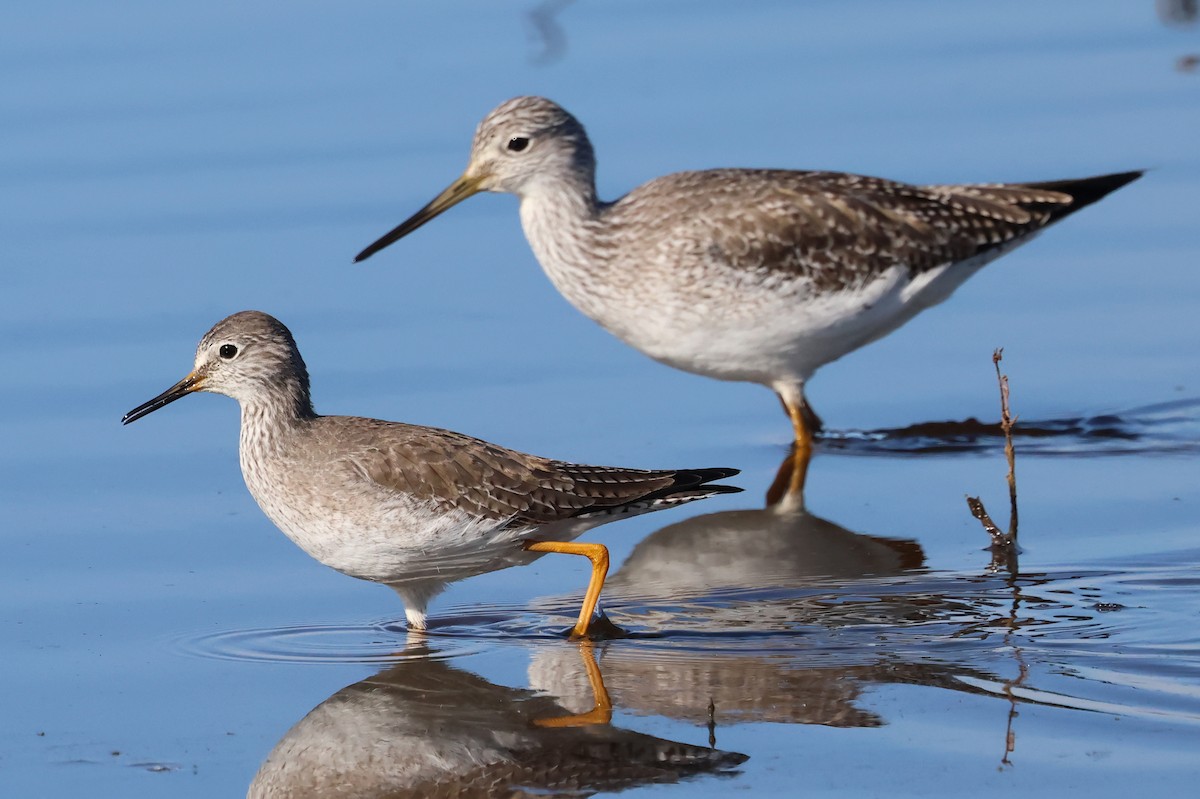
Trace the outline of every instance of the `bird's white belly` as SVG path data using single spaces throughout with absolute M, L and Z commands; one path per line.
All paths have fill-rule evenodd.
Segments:
M 332 492 L 326 484 L 323 491 L 306 490 L 313 486 L 297 485 L 291 491 L 264 484 L 257 471 L 243 469 L 247 487 L 269 519 L 306 553 L 323 564 L 352 577 L 389 584 L 431 578 L 454 580 L 502 567 L 515 552 L 519 556 L 519 530 L 505 529 L 499 521 L 474 518 L 459 509 L 448 509 L 392 493 L 385 496 L 368 484 Z
M 898 268 L 859 289 L 816 295 L 805 281 L 769 281 L 746 287 L 730 286 L 724 291 L 689 296 L 684 290 L 647 291 L 631 296 L 624 304 L 608 303 L 582 309 L 613 334 L 658 361 L 677 368 L 715 378 L 768 384 L 783 378 L 807 379 L 817 368 L 895 328 L 906 319 L 902 297 L 906 277 Z
M 978 268 L 1001 254 L 1002 250 L 913 275 L 906 267 L 894 267 L 862 286 L 833 291 L 818 291 L 807 281 L 784 275 L 717 275 L 709 274 L 707 284 L 693 279 L 672 282 L 652 274 L 628 283 L 629 289 L 620 293 L 581 291 L 579 282 L 549 268 L 546 273 L 571 303 L 626 343 L 668 366 L 720 379 L 771 384 L 783 380 L 807 380 L 818 368 L 895 330 L 924 309 L 944 300 Z M 676 276 L 678 272 L 656 269 L 657 275 Z

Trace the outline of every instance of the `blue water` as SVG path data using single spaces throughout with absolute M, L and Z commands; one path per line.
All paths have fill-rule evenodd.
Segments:
M 308 712 L 363 679 L 391 685 L 360 723 L 399 759 L 416 756 L 403 734 L 473 748 L 479 724 L 512 731 L 522 757 L 555 763 L 557 737 L 530 733 L 532 719 L 588 710 L 594 699 L 585 664 L 593 657 L 613 702 L 612 723 L 588 732 L 607 742 L 660 738 L 749 756 L 679 777 L 587 783 L 655 795 L 787 794 L 921 796 L 1182 793 L 1200 776 L 1199 536 L 1200 260 L 1200 73 L 1178 70 L 1179 57 L 1200 51 L 1200 25 L 1170 24 L 1147 2 L 879 2 L 558 3 L 548 38 L 531 21 L 535 3 L 45 3 L 0 9 L 0 497 L 0 795 L 241 796 L 262 764 Z M 499 101 L 526 92 L 551 96 L 583 120 L 598 151 L 602 197 L 672 170 L 736 165 L 842 169 L 922 182 L 1054 179 L 1148 166 L 1150 174 L 974 276 L 954 297 L 889 337 L 822 370 L 809 397 L 834 432 L 811 465 L 803 514 L 781 520 L 761 500 L 785 451 L 789 426 L 768 391 L 674 372 L 621 345 L 569 306 L 542 275 L 521 235 L 513 197 L 477 197 L 361 266 L 352 255 L 434 196 L 464 167 L 474 124 Z M 394 594 L 320 567 L 274 530 L 246 493 L 236 463 L 237 408 L 227 399 L 200 395 L 125 429 L 119 417 L 189 371 L 196 339 L 218 318 L 245 307 L 267 310 L 292 327 L 311 369 L 317 409 L 437 425 L 562 459 L 644 466 L 738 466 L 745 491 L 592 532 L 614 555 L 607 612 L 633 635 L 584 651 L 562 639 L 585 581 L 584 566 L 556 558 L 458 583 L 431 607 L 435 633 L 425 645 L 408 642 Z M 962 499 L 979 494 L 1002 525 L 1007 513 L 1003 454 L 995 438 L 930 448 L 872 432 L 922 422 L 999 416 L 991 350 L 1001 345 L 1021 422 L 1047 423 L 1054 436 L 1017 439 L 1022 547 L 1019 578 L 989 573 L 985 536 Z M 436 703 L 412 693 L 424 679 L 447 687 Z

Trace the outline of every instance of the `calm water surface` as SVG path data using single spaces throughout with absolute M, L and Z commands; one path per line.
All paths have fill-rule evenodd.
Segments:
M 516 784 L 529 792 L 889 796 L 1182 794 L 1200 777 L 1200 312 L 1200 147 L 1200 78 L 1185 58 L 1200 51 L 1200 27 L 1172 2 L 878 3 L 832 3 L 350 3 L 45 3 L 0 11 L 0 254 L 0 469 L 5 522 L 0 533 L 0 794 L 7 796 L 241 796 L 418 795 Z M 821 371 L 809 395 L 833 431 L 812 462 L 804 494 L 765 503 L 789 430 L 769 392 L 675 373 L 622 346 L 558 298 L 523 242 L 512 197 L 476 198 L 361 267 L 352 254 L 428 200 L 463 168 L 474 124 L 495 103 L 520 93 L 545 93 L 578 114 L 594 138 L 606 198 L 669 170 L 737 165 L 843 169 L 923 182 L 1051 179 L 1150 166 L 1148 176 L 984 270 L 948 301 L 884 340 Z M 457 584 L 433 605 L 433 634 L 410 641 L 392 592 L 338 575 L 308 559 L 267 523 L 240 483 L 234 404 L 205 395 L 123 430 L 119 416 L 187 372 L 196 339 L 220 316 L 259 307 L 291 325 L 311 367 L 318 409 L 444 426 L 558 458 L 648 466 L 739 466 L 744 492 L 600 529 L 615 558 L 605 607 L 630 637 L 577 646 L 563 639 L 586 579 L 582 564 L 552 558 Z M 1002 525 L 1007 512 L 1002 448 L 986 432 L 932 437 L 913 424 L 999 415 L 991 351 L 1000 345 L 1025 434 L 1017 439 L 1023 553 L 1018 573 L 995 572 L 963 495 L 980 494 Z

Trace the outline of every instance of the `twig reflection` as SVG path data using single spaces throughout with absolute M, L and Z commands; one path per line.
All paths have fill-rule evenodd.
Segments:
M 1010 767 L 1012 763 L 1011 756 L 1016 748 L 1016 734 L 1014 723 L 1019 714 L 1017 707 L 1017 698 L 1013 689 L 1024 685 L 1029 675 L 1029 666 L 1025 660 L 1022 648 L 1015 643 L 1015 637 L 1020 627 L 1019 611 L 1022 597 L 1015 567 L 1009 571 L 1008 581 L 1013 597 L 1006 623 L 1006 630 L 1003 638 L 1004 644 L 1011 652 L 1017 667 L 1017 674 L 1015 678 L 1003 682 L 1003 691 L 1009 703 L 1006 725 L 1004 752 L 1001 761 L 1001 768 Z
M 1200 0 L 1157 0 L 1156 7 L 1159 18 L 1166 25 L 1174 27 L 1189 27 L 1194 25 L 1200 17 Z M 1179 57 L 1174 64 L 1177 71 L 1187 73 L 1194 72 L 1200 64 L 1200 54 L 1190 53 Z
M 557 62 L 565 55 L 567 48 L 567 39 L 565 30 L 558 20 L 559 14 L 574 0 L 544 0 L 529 11 L 527 16 L 534 36 L 541 44 L 540 51 L 530 59 L 535 65 L 544 66 Z

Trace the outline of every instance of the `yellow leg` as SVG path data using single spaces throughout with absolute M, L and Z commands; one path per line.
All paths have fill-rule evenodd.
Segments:
M 593 695 L 594 701 L 592 710 L 582 713 L 533 721 L 535 726 L 548 728 L 576 727 L 610 723 L 612 716 L 612 701 L 606 689 L 601 672 L 595 657 L 593 645 L 589 640 L 579 642 L 581 657 Z
M 574 543 L 551 541 L 528 541 L 523 545 L 526 550 L 540 552 L 550 552 L 586 556 L 592 563 L 592 573 L 583 602 L 578 620 L 571 633 L 571 638 L 580 638 L 586 635 L 606 577 L 609 565 L 609 555 L 607 549 L 602 544 L 588 543 Z
M 801 447 L 794 445 L 782 463 L 773 482 L 767 491 L 766 500 L 768 506 L 773 506 L 787 498 L 796 507 L 804 507 L 804 489 L 808 468 L 812 455 L 811 447 Z
M 814 431 L 808 421 L 805 407 L 802 399 L 798 402 L 793 402 L 781 395 L 781 401 L 792 423 L 794 432 L 794 447 L 796 451 L 812 449 Z
M 793 425 L 794 437 L 794 446 L 797 451 L 812 449 L 814 437 L 823 427 L 822 421 L 806 402 L 802 382 L 783 382 L 772 385 Z

